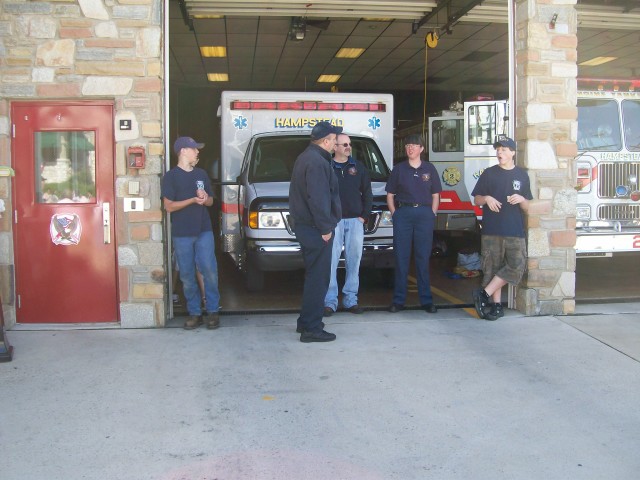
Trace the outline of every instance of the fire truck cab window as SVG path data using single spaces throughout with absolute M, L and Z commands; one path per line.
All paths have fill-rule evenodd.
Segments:
M 464 150 L 463 143 L 463 121 L 459 119 L 448 119 L 446 120 L 435 120 L 432 125 L 432 139 L 432 152 L 461 152 Z
M 640 100 L 623 100 L 622 105 L 623 121 L 625 126 L 624 131 L 625 143 L 628 150 L 636 152 L 640 150 Z
M 468 132 L 467 132 L 469 144 L 474 145 L 492 145 L 497 132 L 494 131 L 496 110 L 495 105 L 475 105 L 470 107 L 467 113 L 468 123 Z
M 585 151 L 585 150 L 618 151 L 622 149 L 620 125 L 620 117 L 618 109 L 618 103 L 614 100 L 586 99 L 578 99 L 578 150 Z

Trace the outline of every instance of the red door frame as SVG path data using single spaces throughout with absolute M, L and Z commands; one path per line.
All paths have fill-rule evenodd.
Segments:
M 116 208 L 115 177 L 114 101 L 45 101 L 41 102 L 11 102 L 13 132 L 12 145 L 12 163 L 16 175 L 13 180 L 14 246 L 16 289 L 16 323 L 114 323 L 120 320 L 115 212 Z M 95 138 L 95 199 L 85 203 L 45 203 L 36 201 L 36 175 L 34 157 L 34 132 L 49 131 L 93 131 Z M 80 241 L 73 245 L 53 244 L 54 217 L 61 213 L 75 215 L 82 226 Z M 110 243 L 106 243 L 103 223 L 105 217 L 109 220 L 108 232 Z M 103 206 L 107 202 L 111 208 L 108 217 L 103 216 Z

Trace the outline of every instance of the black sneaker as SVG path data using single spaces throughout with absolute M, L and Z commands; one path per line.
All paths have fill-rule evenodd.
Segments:
M 485 309 L 489 308 L 490 300 L 488 295 L 484 289 L 477 289 L 472 292 L 476 312 L 480 319 L 486 319 L 486 314 Z
M 304 331 L 304 329 L 302 325 L 298 319 L 296 333 L 303 333 Z M 321 322 L 320 324 L 320 328 L 324 329 L 325 325 L 324 322 Z
M 304 343 L 319 342 L 328 342 L 336 340 L 336 335 L 323 330 L 319 332 L 303 332 L 300 337 L 300 341 Z
M 485 318 L 487 320 L 489 320 L 493 321 L 498 319 L 499 318 L 504 316 L 504 312 L 503 307 L 501 303 L 491 303 L 491 307 L 490 311 L 486 313 Z

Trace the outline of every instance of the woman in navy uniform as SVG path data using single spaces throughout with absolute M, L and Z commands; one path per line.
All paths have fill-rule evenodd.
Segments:
M 403 141 L 408 159 L 396 165 L 392 171 L 386 186 L 388 207 L 393 217 L 394 253 L 396 262 L 395 275 L 395 285 L 392 303 L 388 310 L 394 313 L 404 309 L 407 292 L 407 281 L 412 248 L 414 256 L 419 297 L 422 308 L 429 313 L 436 313 L 437 309 L 434 304 L 430 286 L 429 269 L 429 260 L 431 253 L 436 216 L 440 201 L 441 183 L 435 167 L 421 158 L 425 148 L 422 137 L 417 134 L 410 134 Z

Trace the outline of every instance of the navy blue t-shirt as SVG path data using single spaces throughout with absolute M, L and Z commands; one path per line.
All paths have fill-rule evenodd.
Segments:
M 503 169 L 498 164 L 484 170 L 470 195 L 491 196 L 503 204 L 499 212 L 492 212 L 487 205 L 483 205 L 482 234 L 525 238 L 524 217 L 520 204 L 512 205 L 507 202 L 507 195 L 519 194 L 528 200 L 532 199 L 529 177 L 525 171 L 517 166 L 510 170 Z
M 367 220 L 371 212 L 372 204 L 372 191 L 370 175 L 363 163 L 350 156 L 345 163 L 340 163 L 333 160 L 332 164 L 334 172 L 338 180 L 339 188 L 339 194 L 341 202 L 342 218 L 354 218 L 361 217 Z
M 212 188 L 208 177 L 204 169 L 194 168 L 190 173 L 177 166 L 167 172 L 162 179 L 161 192 L 162 197 L 172 201 L 180 201 L 195 197 L 198 187 L 203 188 L 209 196 L 213 196 Z M 206 206 L 194 203 L 180 210 L 171 213 L 172 235 L 176 237 L 188 237 L 197 236 L 203 232 L 212 230 L 211 220 Z
M 396 165 L 393 169 L 386 185 L 386 191 L 395 195 L 395 202 L 412 203 L 417 203 L 425 205 L 432 205 L 432 195 L 442 191 L 441 183 L 436 168 L 430 163 L 422 161 L 420 166 L 417 168 L 412 167 L 407 160 Z

